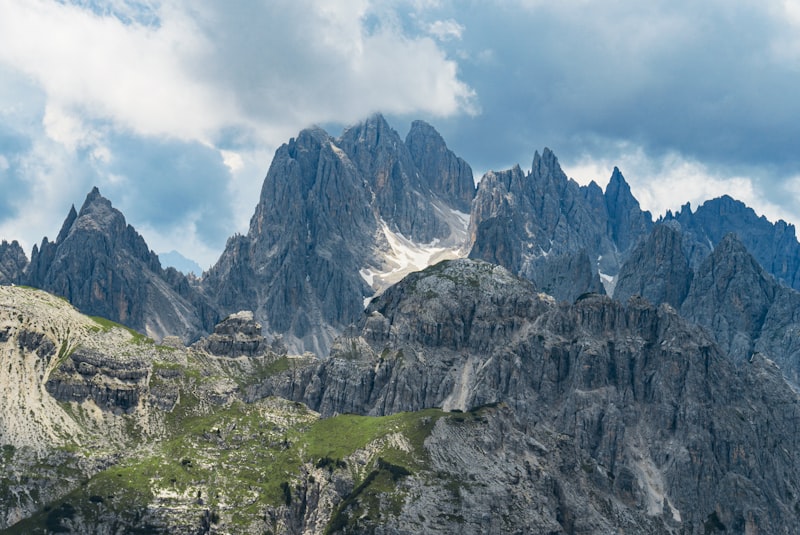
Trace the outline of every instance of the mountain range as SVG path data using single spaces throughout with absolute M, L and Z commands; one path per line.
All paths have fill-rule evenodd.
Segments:
M 8 478 L 0 488 L 0 527 L 25 532 L 358 533 L 462 532 L 467 533 L 792 533 L 800 523 L 800 396 L 800 247 L 792 224 L 770 222 L 727 195 L 658 219 L 642 209 L 617 167 L 604 190 L 594 182 L 584 186 L 567 177 L 551 149 L 535 152 L 530 170 L 489 171 L 475 187 L 472 170 L 429 124 L 415 120 L 404 140 L 378 114 L 334 137 L 317 127 L 304 130 L 276 151 L 246 235 L 232 235 L 218 261 L 199 278 L 164 268 L 141 236 L 96 188 L 69 212 L 54 242 L 45 237 L 28 258 L 17 242 L 0 242 L 0 380 L 4 384 L 0 436 Z

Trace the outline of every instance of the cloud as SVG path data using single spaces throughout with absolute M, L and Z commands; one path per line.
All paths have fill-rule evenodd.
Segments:
M 427 25 L 427 29 L 428 33 L 440 41 L 447 41 L 455 39 L 460 40 L 465 29 L 464 26 L 452 19 L 446 20 L 437 20 Z
M 221 4 L 211 0 L 192 2 L 165 1 L 147 5 L 149 25 L 137 19 L 143 4 L 117 1 L 102 9 L 97 2 L 63 3 L 47 0 L 1 0 L 4 15 L 0 20 L 0 61 L 37 81 L 48 95 L 48 104 L 68 114 L 109 121 L 114 125 L 140 134 L 210 142 L 220 129 L 237 126 L 250 129 L 259 140 L 274 143 L 300 122 L 353 121 L 377 109 L 403 113 L 421 110 L 446 116 L 468 109 L 475 93 L 458 78 L 456 65 L 427 37 L 407 35 L 387 17 L 368 32 L 364 22 L 373 14 L 367 2 L 279 1 L 260 4 Z M 450 33 L 458 26 L 448 23 Z

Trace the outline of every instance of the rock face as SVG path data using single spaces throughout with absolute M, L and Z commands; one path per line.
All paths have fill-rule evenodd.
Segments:
M 402 524 L 380 527 L 383 534 L 443 528 L 434 511 L 449 511 L 466 532 L 537 529 L 568 533 L 613 533 L 623 529 L 644 533 L 707 533 L 723 529 L 731 533 L 791 533 L 798 519 L 800 456 L 796 424 L 800 415 L 800 401 L 773 363 L 756 354 L 739 369 L 700 328 L 694 327 L 666 305 L 657 308 L 638 298 L 623 304 L 601 296 L 589 296 L 571 305 L 536 294 L 532 286 L 498 267 L 466 260 L 439 264 L 401 282 L 371 304 L 358 331 L 337 343 L 332 358 L 313 367 L 271 379 L 250 393 L 254 396 L 276 393 L 301 400 L 325 414 L 348 412 L 378 415 L 437 406 L 465 411 L 464 425 L 440 422 L 425 446 L 447 478 L 458 481 L 456 495 L 432 484 L 401 506 Z
M 72 207 L 55 242 L 44 239 L 39 247 L 34 246 L 31 261 L 25 276 L 25 283 L 65 297 L 85 313 L 104 317 L 129 326 L 158 340 L 167 335 L 176 335 L 187 341 L 195 339 L 213 324 L 206 326 L 216 315 L 213 309 L 188 283 L 184 277 L 174 270 L 163 271 L 157 257 L 147 246 L 144 240 L 117 209 L 94 188 L 88 195 L 79 213 Z
M 470 235 L 473 241 L 470 257 L 499 263 L 515 273 L 535 281 L 539 286 L 559 299 L 572 300 L 586 292 L 603 292 L 600 275 L 609 280 L 616 275 L 622 262 L 637 240 L 648 232 L 652 224 L 650 214 L 641 210 L 619 170 L 615 170 L 605 194 L 595 183 L 583 187 L 565 176 L 553 152 L 546 148 L 541 155 L 536 151 L 531 171 L 526 176 L 518 166 L 508 171 L 487 173 L 480 182 L 471 214 Z M 564 279 L 565 268 L 571 280 Z
M 468 164 L 449 150 L 440 134 L 430 125 L 422 121 L 417 120 L 412 123 L 411 128 L 405 140 L 406 145 L 423 182 L 429 189 L 441 199 L 457 210 L 469 214 L 475 193 L 472 170 Z
M 22 248 L 16 240 L 9 243 L 5 239 L 0 244 L 0 284 L 19 284 L 23 277 L 24 271 L 28 263 L 28 260 Z
M 465 244 L 465 218 L 457 215 L 473 186 L 470 168 L 448 150 L 433 129 L 423 123 L 415 123 L 406 145 L 379 114 L 345 131 L 338 141 L 319 128 L 305 130 L 277 151 L 263 185 L 261 196 L 247 235 L 231 237 L 218 263 L 203 277 L 205 292 L 220 304 L 223 311 L 252 310 L 267 334 L 281 334 L 292 351 L 310 351 L 325 357 L 336 334 L 360 316 L 366 298 L 386 286 L 380 274 L 404 271 L 415 254 L 408 251 L 437 240 L 432 246 L 421 250 L 423 258 L 457 249 Z
M 733 232 L 764 269 L 782 283 L 800 291 L 800 244 L 797 240 L 794 226 L 781 220 L 772 224 L 764 216 L 758 217 L 754 211 L 743 203 L 726 195 L 706 202 L 693 213 L 688 203 L 676 214 L 668 213 L 664 220 L 676 220 L 695 243 L 696 252 L 691 257 L 693 267 L 697 267 L 710 254 L 713 244 L 719 243 L 726 234 Z
M 800 346 L 795 340 L 800 324 L 800 316 L 797 312 L 800 301 L 800 293 L 779 283 L 759 265 L 734 233 L 725 236 L 694 271 L 690 266 L 692 257 L 697 254 L 697 245 L 690 234 L 684 233 L 674 220 L 665 224 L 658 224 L 648 238 L 637 246 L 620 272 L 614 298 L 622 300 L 635 295 L 643 297 L 653 303 L 668 303 L 688 319 L 708 329 L 722 349 L 738 362 L 748 361 L 755 350 L 761 352 L 779 365 L 786 378 L 797 384 L 800 377 Z
M 631 253 L 629 258 L 620 270 L 614 293 L 615 298 L 624 301 L 634 295 L 638 295 L 656 304 L 667 303 L 679 310 L 687 295 L 694 274 L 691 268 L 687 252 L 684 245 L 684 238 L 679 225 L 657 224 L 646 240 L 640 242 Z
M 800 293 L 780 284 L 762 268 L 735 235 L 729 234 L 715 247 L 714 251 L 703 263 L 698 270 L 686 299 L 681 306 L 681 311 L 684 316 L 711 330 L 722 348 L 738 361 L 747 360 L 754 351 L 761 352 L 777 363 L 786 377 L 796 384 L 800 384 L 800 346 L 797 340 L 797 334 L 800 330 Z
M 132 358 L 123 360 L 111 359 L 99 352 L 79 347 L 51 374 L 45 385 L 46 390 L 58 401 L 67 402 L 82 402 L 90 398 L 98 407 L 115 412 L 131 413 L 136 409 L 140 401 L 140 393 L 145 390 L 149 369 L 148 363 L 141 359 Z

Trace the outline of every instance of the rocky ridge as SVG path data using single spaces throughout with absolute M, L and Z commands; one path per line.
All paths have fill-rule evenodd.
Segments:
M 471 213 L 470 232 L 472 243 L 470 257 L 498 263 L 519 275 L 535 281 L 540 288 L 559 299 L 573 300 L 585 292 L 604 292 L 603 283 L 613 279 L 631 248 L 652 226 L 650 214 L 641 210 L 619 170 L 615 169 L 605 193 L 593 182 L 587 186 L 580 186 L 565 175 L 552 151 L 546 148 L 542 154 L 535 153 L 531 170 L 527 175 L 517 166 L 507 171 L 487 173 L 480 182 Z
M 697 267 L 711 252 L 715 244 L 719 243 L 727 234 L 733 232 L 764 269 L 785 285 L 800 291 L 800 244 L 797 239 L 794 225 L 789 224 L 782 220 L 772 223 L 763 216 L 757 216 L 755 212 L 743 203 L 728 196 L 724 195 L 718 198 L 707 201 L 693 212 L 689 203 L 675 214 L 668 212 L 664 218 L 665 221 L 676 220 L 693 243 L 691 259 L 693 267 Z
M 800 470 L 795 426 L 800 416 L 799 399 L 772 362 L 756 353 L 739 369 L 704 331 L 688 323 L 666 304 L 657 308 L 638 298 L 622 304 L 601 296 L 588 296 L 572 305 L 553 301 L 499 267 L 468 261 L 451 261 L 409 277 L 372 303 L 358 331 L 340 341 L 330 360 L 271 379 L 250 391 L 253 398 L 272 393 L 303 401 L 324 415 L 345 412 L 379 415 L 439 406 L 461 411 L 469 425 L 459 427 L 439 422 L 425 446 L 447 474 L 461 473 L 458 493 L 448 498 L 408 501 L 399 514 L 408 532 L 432 528 L 422 520 L 439 507 L 446 511 L 455 506 L 465 532 L 483 532 L 488 525 L 505 532 L 530 526 L 559 533 L 610 533 L 622 529 L 646 533 L 707 533 L 710 525 L 731 532 L 790 532 L 797 521 L 796 484 L 784 475 Z M 536 496 L 538 508 L 521 506 L 525 496 Z M 519 523 L 499 523 L 498 511 L 505 511 L 503 518 L 520 518 Z M 467 468 L 472 458 L 484 473 L 480 476 Z M 486 463 L 486 453 L 497 451 L 498 463 Z M 380 532 L 396 533 L 403 530 L 383 525 Z M 464 484 L 463 474 L 473 473 L 475 480 Z M 514 499 L 509 500 L 509 484 L 514 485 Z
M 2 434 L 7 465 L 14 467 L 2 494 L 6 522 L 29 517 L 10 528 L 10 533 L 126 531 L 134 526 L 154 532 L 244 533 L 363 532 L 369 533 L 460 532 L 659 533 L 790 533 L 797 522 L 800 462 L 796 426 L 800 418 L 800 399 L 769 360 L 756 353 L 738 368 L 703 330 L 686 322 L 668 305 L 656 307 L 636 297 L 623 304 L 597 294 L 561 304 L 500 266 L 472 260 L 453 260 L 409 276 L 372 302 L 356 328 L 337 341 L 330 359 L 323 361 L 263 353 L 235 356 L 260 336 L 250 314 L 236 314 L 219 325 L 217 342 L 185 349 L 173 338 L 161 347 L 127 330 L 80 315 L 64 301 L 32 289 L 2 287 L 0 356 L 26 366 L 16 379 L 38 397 L 18 406 L 24 412 L 48 403 L 47 417 L 32 420 L 57 436 L 44 435 L 42 455 L 53 462 L 47 476 L 31 481 L 22 477 L 38 459 L 18 430 Z M 53 398 L 67 392 L 52 382 L 73 387 L 69 400 Z M 307 404 L 326 418 L 301 404 L 270 397 L 275 394 Z M 129 390 L 138 397 L 97 394 Z M 207 348 L 228 347 L 214 356 Z
M 22 280 L 24 270 L 28 263 L 28 260 L 20 244 L 15 240 L 9 242 L 3 239 L 0 243 L 0 285 L 19 284 Z
M 129 326 L 154 338 L 160 339 L 168 335 L 176 335 L 187 341 L 195 340 L 212 325 L 216 317 L 214 307 L 190 285 L 184 276 L 173 269 L 163 270 L 155 253 L 149 250 L 144 240 L 117 209 L 95 187 L 88 195 L 79 212 L 72 207 L 55 241 L 43 240 L 40 246 L 34 246 L 30 263 L 23 278 L 26 284 L 63 296 L 85 313 L 104 317 Z
M 690 266 L 696 249 L 691 235 L 683 232 L 681 226 L 673 220 L 663 224 L 657 224 L 652 234 L 635 249 L 621 271 L 614 298 L 624 299 L 637 294 L 654 303 L 668 302 L 686 318 L 708 329 L 719 345 L 736 362 L 747 361 L 755 350 L 762 353 L 779 365 L 786 378 L 796 385 L 800 382 L 800 349 L 795 340 L 800 328 L 797 311 L 800 306 L 800 293 L 780 283 L 760 265 L 745 247 L 736 234 L 728 233 L 694 271 Z

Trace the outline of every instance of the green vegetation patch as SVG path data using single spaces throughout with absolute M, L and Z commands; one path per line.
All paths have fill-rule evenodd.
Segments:
M 94 321 L 98 326 L 96 333 L 101 331 L 108 332 L 115 328 L 122 329 L 130 333 L 133 338 L 133 342 L 139 344 L 145 343 L 152 344 L 156 343 L 152 339 L 133 329 L 105 318 L 97 316 L 90 316 L 90 319 Z
M 379 417 L 356 416 L 348 414 L 322 419 L 303 404 L 273 398 L 250 404 L 235 402 L 226 407 L 199 407 L 187 392 L 182 391 L 180 405 L 166 416 L 169 436 L 162 441 L 142 444 L 119 463 L 101 472 L 20 526 L 33 534 L 39 529 L 50 529 L 74 515 L 91 523 L 114 517 L 133 524 L 147 512 L 155 509 L 177 511 L 193 520 L 207 512 L 234 531 L 243 531 L 262 524 L 266 508 L 288 505 L 306 483 L 303 465 L 331 471 L 347 470 L 353 476 L 356 488 L 336 514 L 339 523 L 363 514 L 372 517 L 398 513 L 405 497 L 396 490 L 403 479 L 424 470 L 428 463 L 423 444 L 438 419 L 449 415 L 437 409 Z M 368 465 L 347 462 L 350 455 L 375 443 Z M 209 410 L 209 414 L 196 414 L 202 410 Z

